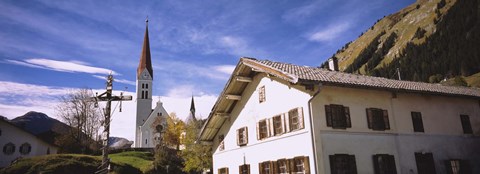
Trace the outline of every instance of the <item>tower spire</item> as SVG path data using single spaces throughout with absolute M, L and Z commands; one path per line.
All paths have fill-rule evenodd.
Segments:
M 139 65 L 137 69 L 137 77 L 140 77 L 140 75 L 143 71 L 145 68 L 149 72 L 151 77 L 153 78 L 153 71 L 151 61 L 150 47 L 149 43 L 148 24 L 148 16 L 146 20 L 145 19 L 146 24 L 146 28 L 145 32 L 143 45 L 142 50 L 140 57 Z
M 187 122 L 193 121 L 197 121 L 196 117 L 195 116 L 195 111 L 194 98 L 192 94 L 191 104 L 189 117 L 187 118 Z

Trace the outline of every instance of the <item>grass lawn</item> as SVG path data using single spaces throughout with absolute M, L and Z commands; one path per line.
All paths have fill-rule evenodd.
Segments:
M 96 156 L 73 154 L 54 154 L 52 155 L 48 155 L 22 159 L 13 165 L 0 170 L 0 174 L 7 173 L 19 173 L 32 174 L 36 173 L 51 174 L 62 174 L 64 173 L 75 174 L 94 173 L 101 162 L 101 156 Z M 152 168 L 153 156 L 151 153 L 145 152 L 125 152 L 109 155 L 112 161 L 112 173 L 119 174 L 144 173 Z

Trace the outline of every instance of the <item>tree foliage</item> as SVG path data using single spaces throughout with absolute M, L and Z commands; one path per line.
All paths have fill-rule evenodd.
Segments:
M 56 141 L 61 147 L 60 152 L 78 153 L 91 153 L 95 150 L 98 150 L 98 144 L 95 140 L 98 136 L 99 130 L 103 121 L 103 117 L 99 109 L 95 107 L 95 103 L 86 99 L 94 96 L 90 89 L 79 89 L 75 91 L 70 91 L 67 95 L 60 98 L 60 104 L 56 108 L 56 113 L 65 123 L 71 127 L 68 133 L 57 138 Z
M 211 146 L 202 144 L 196 141 L 199 133 L 200 129 L 204 122 L 204 120 L 200 120 L 196 121 L 192 120 L 187 122 L 185 132 L 186 130 L 186 135 L 184 140 L 185 148 L 181 154 L 184 160 L 184 171 L 191 173 L 198 173 L 206 169 L 210 169 L 212 166 L 212 153 Z

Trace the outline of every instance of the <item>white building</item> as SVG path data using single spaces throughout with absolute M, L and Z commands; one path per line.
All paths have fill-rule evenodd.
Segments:
M 220 96 L 214 106 L 199 136 L 199 141 L 213 144 L 213 173 L 322 173 L 342 174 L 449 173 L 480 173 L 480 89 L 456 87 L 416 82 L 402 81 L 344 73 L 325 69 L 247 58 L 241 58 Z
M 164 128 L 166 128 L 166 119 L 168 116 L 168 114 L 159 100 L 156 105 L 156 106 L 153 110 L 152 107 L 153 71 L 152 67 L 148 31 L 148 19 L 146 22 L 146 28 L 142 50 L 139 64 L 136 75 L 137 75 L 136 80 L 137 85 L 136 90 L 137 94 L 136 103 L 136 132 L 135 147 L 152 148 L 161 141 L 161 139 L 159 131 L 163 131 Z M 162 122 L 153 124 L 159 117 Z
M 36 136 L 17 126 L 11 123 L 6 120 L 0 118 L 0 146 L 2 147 L 2 151 L 0 154 L 0 168 L 6 167 L 11 164 L 11 162 L 19 158 L 23 158 L 43 155 L 52 154 L 56 154 L 58 150 L 57 146 L 50 144 L 42 140 Z

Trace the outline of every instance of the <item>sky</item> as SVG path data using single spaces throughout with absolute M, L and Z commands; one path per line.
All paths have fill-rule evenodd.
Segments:
M 145 20 L 148 16 L 151 53 L 154 74 L 153 89 L 153 102 L 161 101 L 168 113 L 175 112 L 179 118 L 184 119 L 188 116 L 191 97 L 195 97 L 197 117 L 206 118 L 230 76 L 240 57 L 249 57 L 309 66 L 318 66 L 331 56 L 346 43 L 355 39 L 378 20 L 411 4 L 414 0 L 387 1 L 383 0 L 320 0 L 316 1 L 268 0 L 261 1 L 251 0 L 234 1 L 226 0 L 183 1 L 173 0 L 118 1 L 110 0 L 100 1 L 94 0 L 72 1 L 32 1 L 2 0 L 0 4 L 0 115 L 12 119 L 29 111 L 43 112 L 52 117 L 60 120 L 55 109 L 61 96 L 81 88 L 88 88 L 100 93 L 105 90 L 105 78 L 110 72 L 115 76 L 114 89 L 117 96 L 121 92 L 134 96 L 136 75 L 145 29 Z M 111 135 L 133 140 L 135 127 L 135 101 L 122 103 L 123 112 L 114 111 L 111 129 Z

